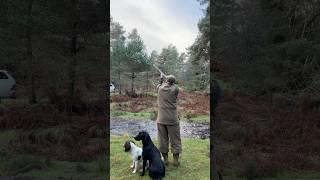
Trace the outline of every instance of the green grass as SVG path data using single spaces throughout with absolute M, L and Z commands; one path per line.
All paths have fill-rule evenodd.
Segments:
M 8 130 L 6 131 L 2 131 L 0 134 L 0 149 L 7 148 L 9 142 L 17 136 L 18 132 L 13 130 Z
M 180 117 L 182 121 L 193 122 L 200 122 L 198 123 L 210 122 L 210 116 L 208 115 L 198 115 L 200 116 L 195 116 L 188 119 L 185 117 L 184 116 Z
M 300 170 L 292 171 L 286 170 L 288 169 L 279 168 L 277 172 L 274 174 L 270 174 L 269 172 L 269 177 L 260 177 L 255 179 L 262 180 L 309 180 L 320 179 L 320 172 L 310 171 L 304 171 Z M 234 159 L 238 163 L 232 162 L 220 162 L 224 164 L 224 166 L 219 168 L 222 169 L 222 172 L 224 180 L 246 180 L 246 178 L 244 177 L 239 177 L 239 176 L 243 170 L 247 163 L 253 155 L 249 153 L 245 155 L 247 156 L 239 155 L 241 154 L 237 155 L 238 159 Z M 230 143 L 220 140 L 216 145 L 216 154 L 220 155 L 230 151 L 234 150 L 233 152 L 234 154 L 238 154 L 238 153 L 236 149 L 238 147 L 231 143 Z M 266 153 L 258 152 L 254 153 L 259 157 L 261 158 L 265 158 L 269 156 L 271 156 Z M 248 158 L 243 158 L 246 157 Z
M 166 169 L 166 177 L 163 179 L 172 180 L 181 179 L 182 176 L 184 180 L 195 180 L 193 179 L 202 180 L 208 180 L 210 175 L 209 163 L 209 140 L 191 139 L 182 139 L 183 151 L 181 158 L 181 165 L 178 167 L 174 167 L 171 163 Z M 110 170 L 111 172 L 110 179 L 115 180 L 127 180 L 142 179 L 149 180 L 148 171 L 143 178 L 137 173 L 132 175 L 132 170 L 130 169 L 131 161 L 129 154 L 125 153 L 122 146 L 125 141 L 130 138 L 127 136 L 111 136 L 110 146 L 111 150 L 110 155 Z M 172 162 L 172 154 L 169 155 L 169 161 Z M 136 144 L 141 147 L 141 143 L 137 142 Z M 157 146 L 157 142 L 155 139 L 154 142 Z
M 106 180 L 106 175 L 105 171 L 106 167 L 106 160 L 101 154 L 101 158 L 88 162 L 71 162 L 63 161 L 49 160 L 45 157 L 28 154 L 16 153 L 11 152 L 8 147 L 9 140 L 14 140 L 19 133 L 19 130 L 12 130 L 8 131 L 4 131 L 0 132 L 0 175 L 9 176 L 15 175 L 17 174 L 25 176 L 44 177 L 61 177 L 77 179 L 84 180 L 90 179 L 97 180 Z
M 137 113 L 121 111 L 111 110 L 111 115 L 115 117 L 118 117 L 126 119 L 143 120 L 149 120 L 154 115 L 153 112 L 149 112 L 145 110 Z M 192 122 L 199 122 L 201 123 L 206 122 L 210 122 L 210 116 L 208 115 L 203 115 L 191 117 L 192 118 L 188 119 L 183 115 L 180 115 L 180 119 L 181 121 Z
M 155 92 L 146 92 L 142 94 L 144 94 L 144 95 L 148 96 L 157 97 L 157 93 Z M 117 92 L 110 93 L 110 96 L 113 96 L 120 95 L 119 92 L 115 91 Z
M 157 97 L 158 94 L 155 92 L 147 92 L 145 93 L 148 97 L 149 96 Z
M 271 178 L 263 178 L 263 180 L 311 180 L 320 179 L 320 172 L 285 172 L 277 177 Z
M 44 169 L 36 169 L 29 172 L 25 175 L 39 177 L 57 177 L 61 176 L 69 178 L 83 179 L 84 180 L 89 179 L 93 179 L 102 180 L 106 179 L 106 174 L 103 170 L 102 163 L 106 163 L 106 161 L 102 162 L 101 163 L 101 159 L 96 161 L 88 162 L 77 162 L 57 161 L 53 161 L 51 167 L 47 167 Z
M 19 174 L 24 176 L 43 177 L 57 177 L 74 178 L 84 180 L 89 179 L 104 180 L 106 176 L 104 169 L 106 169 L 106 160 L 102 157 L 98 160 L 93 161 L 89 162 L 76 162 L 58 161 L 48 160 L 43 157 L 25 154 L 14 154 L 10 152 L 0 151 L 0 174 L 10 176 Z
M 284 172 L 284 173 L 277 175 L 279 176 L 273 177 L 257 178 L 260 180 L 311 180 L 320 179 L 320 173 L 318 172 Z M 230 175 L 228 176 L 223 176 L 224 180 L 246 180 L 246 178 L 241 178 L 234 175 Z
M 121 111 L 112 111 L 111 114 L 113 116 L 127 119 L 144 120 L 149 120 L 152 114 L 152 112 L 137 112 L 137 113 Z
M 7 108 L 12 107 L 20 106 L 29 105 L 28 99 L 20 98 L 16 98 L 18 99 L 1 99 L 0 107 L 1 105 Z

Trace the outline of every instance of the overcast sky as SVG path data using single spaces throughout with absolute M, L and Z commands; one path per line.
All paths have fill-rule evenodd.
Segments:
M 114 20 L 121 24 L 126 32 L 130 32 L 133 28 L 137 28 L 138 32 L 142 38 L 147 48 L 148 53 L 154 50 L 161 52 L 162 48 L 167 47 L 170 43 L 177 47 L 179 53 L 185 52 L 187 47 L 191 46 L 197 36 L 198 32 L 197 24 L 204 15 L 203 10 L 206 7 L 200 5 L 197 0 L 111 0 L 110 4 L 111 14 Z

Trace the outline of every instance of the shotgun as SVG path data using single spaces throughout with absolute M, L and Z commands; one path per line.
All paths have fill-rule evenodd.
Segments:
M 161 85 L 166 77 L 166 75 L 154 64 L 152 64 L 154 68 L 160 72 L 160 85 Z
M 153 67 L 159 71 L 161 75 L 161 77 L 165 77 L 166 75 L 154 64 L 153 63 Z

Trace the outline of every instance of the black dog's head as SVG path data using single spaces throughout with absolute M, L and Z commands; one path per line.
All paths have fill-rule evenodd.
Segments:
M 134 138 L 135 140 L 140 141 L 148 141 L 146 140 L 150 139 L 150 137 L 148 133 L 149 132 L 144 131 L 140 131 Z
M 130 141 L 131 142 L 134 144 L 136 144 L 131 140 L 129 140 L 125 142 L 123 146 L 125 152 L 126 152 L 130 151 L 131 147 Z

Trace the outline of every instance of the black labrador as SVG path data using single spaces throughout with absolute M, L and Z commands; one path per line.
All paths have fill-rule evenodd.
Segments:
M 143 167 L 142 171 L 141 176 L 144 176 L 145 172 L 146 162 L 149 161 L 149 175 L 152 179 L 157 180 L 161 180 L 165 175 L 165 166 L 162 160 L 161 161 L 161 156 L 159 151 L 155 145 L 153 143 L 149 135 L 146 131 L 140 131 L 139 134 L 134 137 L 134 139 L 138 141 L 142 141 L 143 147 L 142 146 L 143 152 L 142 150 Z

